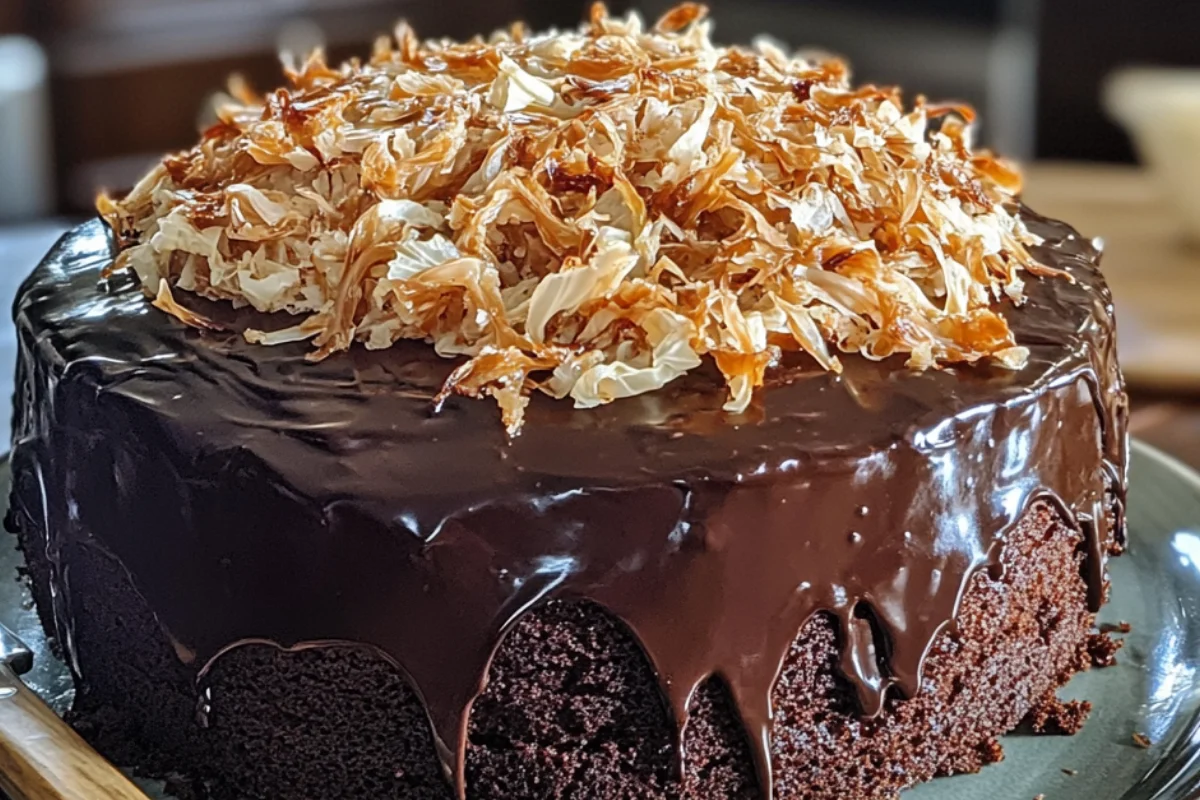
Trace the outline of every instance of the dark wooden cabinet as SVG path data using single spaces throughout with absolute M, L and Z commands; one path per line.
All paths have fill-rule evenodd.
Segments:
M 62 209 L 88 209 L 97 184 L 118 187 L 130 181 L 162 152 L 187 145 L 195 138 L 197 121 L 209 95 L 224 86 L 227 74 L 238 70 L 262 89 L 279 83 L 277 52 L 282 30 L 303 38 L 319 31 L 334 59 L 367 51 L 372 39 L 407 17 L 422 35 L 463 37 L 525 18 L 534 27 L 575 25 L 586 13 L 590 0 L 0 0 L 0 33 L 23 32 L 36 36 L 46 47 L 51 59 L 55 157 Z M 1131 157 L 1125 136 L 1101 113 L 1098 92 L 1105 72 L 1124 62 L 1200 63 L 1194 43 L 1200 11 L 1172 0 L 1145 0 L 1140 4 L 1059 0 L 710 0 L 720 41 L 743 41 L 764 30 L 794 45 L 819 45 L 851 56 L 859 79 L 903 84 L 909 91 L 968 100 L 981 107 L 984 139 L 1015 155 L 1105 159 Z M 676 0 L 609 0 L 615 12 L 636 4 L 652 17 Z
M 1131 143 L 1124 131 L 1103 112 L 1100 99 L 1104 78 L 1115 68 L 1133 64 L 1200 68 L 1200 4 L 1175 0 L 1140 0 L 1136 4 L 1119 0 L 1043 0 L 1040 22 L 1038 117 L 1038 154 L 1046 158 L 1104 161 L 1133 159 Z
M 30 5 L 26 0 L 6 0 L 0 3 L 0 35 L 28 33 L 32 26 L 31 17 L 32 17 Z

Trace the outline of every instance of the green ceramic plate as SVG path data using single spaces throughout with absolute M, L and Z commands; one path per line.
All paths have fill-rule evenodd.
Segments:
M 1062 695 L 1092 700 L 1093 712 L 1083 731 L 1074 737 L 1046 737 L 1016 733 L 1004 738 L 1005 760 L 976 775 L 940 779 L 906 793 L 903 800 L 1031 800 L 1041 794 L 1048 800 L 1190 800 L 1200 797 L 1200 475 L 1146 445 L 1133 444 L 1129 504 L 1130 546 L 1126 555 L 1112 562 L 1113 598 L 1101 615 L 1104 622 L 1129 621 L 1133 626 L 1116 666 L 1083 674 L 1071 682 Z M 57 709 L 66 709 L 73 693 L 66 669 L 50 655 L 26 588 L 18 581 L 0 580 L 0 618 L 38 652 L 35 668 L 25 679 Z M 16 572 L 21 554 L 6 544 L 0 547 L 0 574 Z M 0 497 L 7 498 L 8 465 L 0 464 Z M 1152 744 L 1147 749 L 1134 744 L 1134 733 L 1146 736 Z
M 1200 796 L 1200 475 L 1151 447 L 1133 443 L 1128 508 L 1130 547 L 1124 556 L 1109 563 L 1114 593 L 1101 615 L 1101 622 L 1128 621 L 1133 626 L 1115 666 L 1078 675 L 1061 693 L 1062 697 L 1090 699 L 1094 709 L 1084 729 L 1072 738 L 1013 734 L 1004 738 L 1005 760 L 977 774 L 936 780 L 906 793 L 903 800 L 1029 800 L 1043 794 L 1047 800 L 1188 800 Z M 1142 734 L 1152 742 L 1148 750 L 1134 744 L 1134 734 Z

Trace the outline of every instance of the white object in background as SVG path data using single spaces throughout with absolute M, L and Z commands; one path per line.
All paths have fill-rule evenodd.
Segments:
M 1200 243 L 1200 69 L 1131 67 L 1118 70 L 1107 79 L 1103 88 L 1103 102 L 1107 113 L 1128 131 L 1142 161 L 1150 168 L 1155 180 L 1193 242 Z
M 51 211 L 53 203 L 47 59 L 40 46 L 34 40 L 21 36 L 0 36 L 0 221 L 47 215 Z

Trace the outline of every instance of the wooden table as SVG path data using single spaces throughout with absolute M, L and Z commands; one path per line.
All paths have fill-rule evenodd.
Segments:
M 1035 164 L 1026 169 L 1025 201 L 1042 214 L 1067 220 L 1084 235 L 1101 238 L 1104 250 L 1103 267 L 1114 294 L 1117 315 L 1119 352 L 1132 396 L 1131 432 L 1136 436 L 1200 469 L 1200 246 L 1186 243 L 1167 206 L 1148 175 L 1139 168 L 1114 165 L 1070 164 Z

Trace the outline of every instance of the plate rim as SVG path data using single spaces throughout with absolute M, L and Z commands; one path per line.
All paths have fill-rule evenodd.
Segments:
M 1148 457 L 1181 479 L 1200 495 L 1200 472 L 1180 459 L 1162 450 L 1135 437 L 1130 437 L 1130 449 Z
M 1200 709 L 1193 712 L 1187 731 L 1157 756 L 1149 768 L 1136 783 L 1122 794 L 1121 800 L 1195 800 L 1200 797 L 1200 751 L 1195 748 L 1200 739 Z M 1146 458 L 1187 487 L 1196 501 L 1200 503 L 1200 472 L 1178 458 L 1136 438 L 1130 437 L 1131 452 Z M 1157 782 L 1153 778 L 1165 766 L 1167 771 Z

